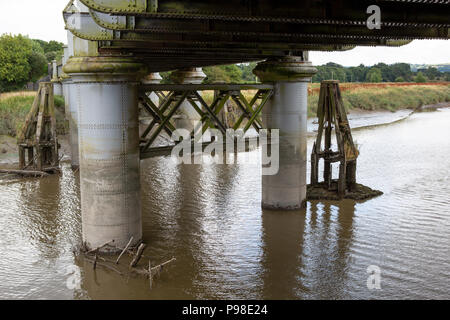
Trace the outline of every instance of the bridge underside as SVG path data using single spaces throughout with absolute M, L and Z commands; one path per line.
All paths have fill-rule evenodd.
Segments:
M 98 41 L 99 52 L 103 54 L 131 53 L 145 60 L 153 72 L 157 72 L 184 68 L 262 60 L 271 57 L 279 57 L 287 55 L 297 55 L 302 51 L 333 51 L 348 50 L 357 46 L 401 46 L 415 39 L 449 39 L 450 7 L 448 0 L 428 0 L 414 1 L 392 0 L 309 0 L 298 1 L 288 0 L 210 1 L 202 0 L 186 1 L 164 0 L 80 0 L 77 5 L 72 0 L 63 12 L 67 27 L 75 36 L 88 40 Z M 381 10 L 381 29 L 370 30 L 367 26 L 368 17 L 367 8 L 375 3 Z
M 188 143 L 197 142 L 195 133 L 210 128 L 225 134 L 226 128 L 218 117 L 229 100 L 239 106 L 242 116 L 230 126 L 247 130 L 276 129 L 279 139 L 271 153 L 276 154 L 277 170 L 264 175 L 269 166 L 263 163 L 262 193 L 263 207 L 277 210 L 300 209 L 305 205 L 306 197 L 307 104 L 308 84 L 317 71 L 308 60 L 308 51 L 346 51 L 358 46 L 402 46 L 416 39 L 449 39 L 450 0 L 237 0 L 219 1 L 197 0 L 187 1 L 163 0 L 71 0 L 63 12 L 69 40 L 64 71 L 69 76 L 64 81 L 70 102 L 72 139 L 75 143 L 72 158 L 79 159 L 84 241 L 91 250 L 113 240 L 120 247 L 125 247 L 131 238 L 136 245 L 142 238 L 140 194 L 140 159 L 151 156 L 151 148 L 161 133 L 169 135 L 181 128 L 185 130 Z M 247 99 L 241 92 L 246 87 L 223 84 L 210 87 L 200 86 L 205 76 L 200 67 L 262 60 L 253 72 L 263 84 L 253 85 L 254 95 Z M 176 70 L 172 75 L 176 85 L 159 86 L 160 76 L 151 73 Z M 380 8 L 381 13 L 378 28 L 369 28 L 368 20 Z M 200 90 L 216 90 L 216 96 L 209 102 L 200 94 Z M 142 133 L 139 116 L 140 112 L 147 115 Z

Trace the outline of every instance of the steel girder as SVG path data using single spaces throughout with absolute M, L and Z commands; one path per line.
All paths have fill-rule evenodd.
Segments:
M 152 64 L 152 71 L 163 71 L 186 67 L 195 67 L 260 60 L 270 57 L 297 54 L 302 51 L 329 51 L 348 50 L 357 45 L 376 46 L 396 46 L 405 44 L 415 39 L 449 39 L 450 2 L 442 0 L 401 1 L 375 0 L 306 0 L 302 1 L 286 0 L 231 0 L 224 2 L 202 0 L 186 1 L 163 0 L 77 0 L 87 7 L 79 9 L 72 0 L 64 11 L 66 26 L 74 35 L 82 39 L 98 41 L 100 53 L 133 53 Z M 368 5 L 379 4 L 382 14 L 381 30 L 369 30 L 366 25 Z

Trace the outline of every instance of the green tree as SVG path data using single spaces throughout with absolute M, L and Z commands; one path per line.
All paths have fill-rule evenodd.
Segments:
M 242 70 L 236 65 L 224 65 L 222 66 L 217 66 L 207 67 L 203 68 L 203 72 L 207 75 L 207 79 L 205 79 L 205 83 L 242 83 L 243 81 Z
M 28 60 L 31 68 L 30 73 L 28 78 L 30 82 L 35 82 L 41 78 L 43 76 L 47 74 L 48 70 L 48 65 L 47 60 L 44 54 L 37 52 L 33 51 L 30 55 Z
M 248 83 L 252 83 L 256 81 L 256 77 L 253 73 L 253 71 L 255 68 L 257 64 L 257 62 L 253 62 L 249 63 L 245 63 L 239 64 L 237 66 L 241 69 L 242 73 L 242 81 Z
M 445 81 L 450 81 L 450 72 L 446 72 L 445 75 Z
M 441 72 L 436 68 L 434 67 L 429 67 L 429 68 L 425 70 L 424 75 L 430 80 L 434 80 L 440 77 L 441 76 Z
M 390 66 L 389 66 L 392 70 L 392 74 L 395 80 L 396 79 L 399 77 L 403 78 L 405 82 L 406 81 L 411 81 L 412 77 L 411 65 L 404 63 L 398 63 Z
M 423 74 L 422 72 L 418 72 L 417 77 L 416 75 L 415 82 L 418 83 L 425 83 L 427 80 Z
M 37 81 L 43 76 L 47 74 L 48 70 L 48 62 L 44 54 L 44 50 L 43 49 L 38 41 L 32 40 L 32 52 L 28 59 L 31 69 L 29 76 L 29 80 L 33 82 Z
M 395 82 L 405 82 L 405 79 L 402 77 L 397 77 L 395 80 Z
M 324 80 L 338 80 L 342 82 L 345 82 L 351 79 L 347 79 L 347 74 L 344 67 L 338 64 L 330 62 L 323 66 L 321 66 L 317 67 L 318 71 L 318 72 L 313 78 L 313 82 L 320 82 Z
M 380 82 L 384 81 L 388 82 L 392 82 L 395 80 L 395 76 L 393 72 L 392 67 L 384 63 L 380 63 L 376 65 L 371 69 L 375 68 L 380 70 L 381 72 L 381 80 L 379 81 L 369 81 L 372 82 Z M 375 79 L 379 79 L 377 75 Z
M 46 58 L 48 62 L 53 62 L 51 61 L 56 60 L 58 61 L 62 58 L 63 54 L 63 48 L 64 44 L 56 41 L 52 41 L 48 42 L 42 40 L 36 39 L 32 41 L 35 42 L 41 47 Z
M 14 36 L 6 34 L 0 37 L 0 91 L 9 91 L 22 88 L 29 80 L 32 69 L 30 65 L 29 60 L 33 52 L 33 45 L 32 41 L 22 35 Z
M 366 79 L 367 82 L 378 83 L 376 82 L 381 82 L 383 78 L 382 77 L 382 71 L 379 69 L 374 67 L 372 68 L 371 68 L 367 74 Z
M 30 39 L 21 35 L 14 36 L 6 34 L 0 37 L 0 91 L 9 91 L 22 89 L 25 84 L 30 81 L 35 82 L 47 73 L 47 67 L 48 63 L 45 55 L 45 51 L 41 44 L 43 41 Z

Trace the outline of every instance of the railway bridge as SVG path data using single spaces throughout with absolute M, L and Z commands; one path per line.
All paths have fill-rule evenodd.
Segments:
M 88 248 L 96 248 L 113 239 L 118 247 L 125 247 L 132 236 L 135 244 L 142 239 L 140 180 L 140 161 L 172 146 L 162 148 L 156 143 L 159 136 L 172 134 L 175 129 L 183 128 L 192 133 L 194 144 L 196 130 L 213 128 L 223 132 L 227 129 L 218 116 L 228 101 L 232 100 L 242 110 L 242 117 L 232 126 L 246 130 L 279 129 L 280 168 L 277 174 L 263 177 L 263 206 L 282 210 L 301 208 L 305 203 L 306 195 L 307 105 L 308 83 L 317 71 L 309 60 L 309 51 L 346 51 L 358 46 L 402 46 L 416 39 L 449 39 L 450 2 L 446 0 L 240 0 L 217 1 L 197 0 L 71 0 L 64 9 L 63 15 L 67 29 L 68 45 L 65 51 L 61 78 L 71 130 L 72 164 L 80 167 L 83 238 Z M 203 85 L 202 67 L 260 61 L 254 72 L 262 83 L 242 85 L 226 84 Z M 161 78 L 158 73 L 172 70 L 172 84 L 160 84 Z M 215 90 L 214 101 L 206 101 L 199 91 Z M 245 97 L 241 91 L 252 89 L 255 93 L 251 99 Z

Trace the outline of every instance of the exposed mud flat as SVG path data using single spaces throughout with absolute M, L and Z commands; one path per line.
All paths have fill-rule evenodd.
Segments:
M 330 191 L 324 182 L 316 186 L 308 185 L 307 190 L 307 200 L 328 200 L 337 201 L 341 200 L 346 199 L 354 200 L 358 201 L 367 200 L 383 195 L 383 192 L 376 190 L 370 188 L 361 184 L 356 184 L 353 190 L 346 192 L 345 197 L 341 199 L 337 193 L 337 180 L 333 180 L 332 187 Z
M 450 106 L 450 102 L 443 102 L 441 103 L 437 103 L 439 104 L 421 106 L 421 107 L 416 109 L 415 112 L 432 112 L 436 111 L 441 108 L 449 108 Z
M 18 149 L 17 142 L 16 138 L 11 137 L 7 136 L 0 136 L 0 167 L 6 169 L 6 168 L 10 169 L 18 166 Z M 58 143 L 61 145 L 59 153 L 62 161 L 70 160 L 70 151 L 69 136 L 65 135 L 66 136 L 58 136 Z

